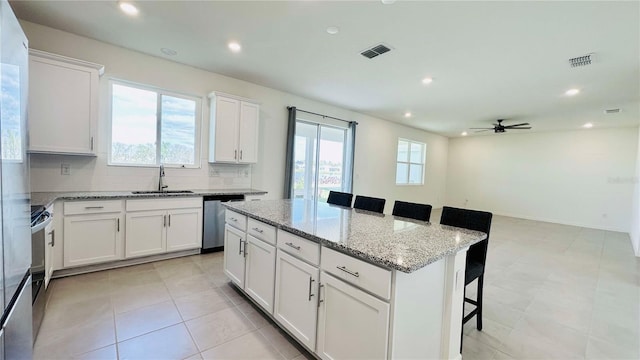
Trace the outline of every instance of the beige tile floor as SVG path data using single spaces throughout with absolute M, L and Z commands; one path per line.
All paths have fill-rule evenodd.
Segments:
M 640 285 L 640 261 L 633 256 L 629 239 L 625 234 L 496 216 L 493 222 L 485 283 L 484 330 L 476 332 L 474 319 L 464 326 L 463 359 L 640 359 L 639 303 Z M 59 279 L 53 282 L 50 303 L 35 346 L 35 359 L 297 359 L 312 358 L 280 331 L 229 284 L 222 271 L 222 253 L 189 257 Z M 475 297 L 475 284 L 471 284 L 467 294 Z M 431 218 L 437 221 L 439 214 L 436 210 Z

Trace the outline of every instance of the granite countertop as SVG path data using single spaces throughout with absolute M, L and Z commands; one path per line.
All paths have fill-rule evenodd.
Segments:
M 143 194 L 133 194 L 132 191 L 102 191 L 70 192 L 31 192 L 31 205 L 39 205 L 48 206 L 58 199 L 65 200 L 73 200 L 127 198 L 154 198 L 177 197 L 193 197 L 217 195 L 260 195 L 268 193 L 262 190 L 252 189 L 199 189 L 195 190 L 189 189 L 194 193 L 165 193 Z
M 329 247 L 378 265 L 410 273 L 487 238 L 485 233 L 405 218 L 327 204 L 322 202 L 297 199 L 295 200 L 268 200 L 249 202 L 233 202 L 223 203 L 227 208 Z

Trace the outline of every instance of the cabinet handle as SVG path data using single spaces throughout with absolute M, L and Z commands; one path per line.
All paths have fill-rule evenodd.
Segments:
M 51 241 L 47 244 L 53 247 L 55 246 L 55 229 L 49 232 L 49 233 L 51 236 Z
M 93 150 L 94 150 L 94 139 L 93 135 L 90 139 L 90 149 Z
M 242 244 L 243 242 L 241 238 L 239 240 L 239 255 L 243 254 L 242 253 Z
M 244 250 L 243 252 L 244 254 L 245 259 L 247 255 L 247 241 L 244 241 Z
M 237 159 L 237 150 L 234 150 L 234 159 Z
M 85 209 L 102 209 L 105 207 L 103 206 L 86 206 Z
M 318 307 L 320 307 L 320 303 L 324 302 L 324 301 L 321 297 L 322 293 L 322 289 L 324 286 L 325 285 L 321 284 L 319 286 L 318 294 L 319 292 L 318 303 Z
M 311 298 L 315 295 L 313 294 L 312 293 L 312 284 L 315 280 L 314 281 L 310 275 L 309 280 L 309 288 L 308 301 L 311 301 Z
M 299 246 L 297 246 L 290 242 L 289 242 L 285 243 L 285 244 L 299 251 L 302 248 Z
M 359 277 L 359 273 L 358 272 L 354 272 L 348 269 L 344 266 L 336 266 L 337 268 L 338 269 L 347 273 L 355 277 Z
M 243 152 L 244 151 L 240 150 L 240 160 L 242 160 L 243 156 Z
M 168 227 L 172 226 L 171 225 L 171 216 L 169 213 L 168 218 Z
M 166 215 L 163 215 L 163 227 L 166 227 Z
M 263 230 L 256 227 L 255 227 L 252 229 L 259 233 L 263 233 L 264 232 Z
M 118 217 L 117 222 L 117 232 L 120 232 L 120 220 Z

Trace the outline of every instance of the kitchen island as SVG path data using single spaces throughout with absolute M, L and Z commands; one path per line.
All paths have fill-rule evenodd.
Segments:
M 459 359 L 463 304 L 465 260 L 467 247 L 486 238 L 484 233 L 305 200 L 272 200 L 268 201 L 226 203 L 227 210 L 225 234 L 225 272 L 233 282 L 283 328 L 310 351 L 322 358 Z

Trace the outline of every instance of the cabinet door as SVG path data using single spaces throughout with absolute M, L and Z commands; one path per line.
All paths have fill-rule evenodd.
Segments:
M 189 209 L 173 210 L 168 212 L 167 223 L 167 243 L 166 250 L 167 252 L 198 248 L 202 248 L 202 208 Z
M 122 216 L 119 212 L 118 214 L 104 214 L 82 215 L 66 216 L 64 219 L 64 266 L 68 267 L 91 264 L 122 259 Z
M 166 251 L 166 211 L 141 211 L 127 213 L 126 218 L 126 236 L 125 257 L 128 258 L 162 253 Z
M 273 315 L 290 333 L 311 350 L 315 350 L 316 340 L 317 309 L 318 269 L 278 249 L 276 263 L 275 305 Z
M 323 359 L 383 359 L 387 357 L 389 319 L 389 304 L 374 297 L 323 272 L 321 276 L 321 303 L 318 314 L 318 348 L 316 353 Z
M 248 234 L 245 252 L 246 252 L 246 260 L 245 291 L 250 296 L 260 305 L 271 314 L 273 310 L 275 269 L 276 249 L 277 248 Z
M 45 288 L 47 288 L 53 271 L 53 247 L 56 245 L 55 240 L 55 231 L 54 226 L 52 221 L 50 224 L 46 226 L 44 231 L 45 241 Z
M 213 150 L 213 162 L 237 162 L 239 156 L 238 151 L 238 139 L 239 113 L 240 101 L 235 99 L 220 96 L 216 96 L 215 105 L 215 117 L 214 119 L 215 125 L 210 124 L 214 132 L 209 140 L 214 142 L 211 150 Z
M 240 152 L 239 157 L 239 162 L 244 163 L 256 163 L 258 155 L 259 116 L 259 105 L 242 101 L 240 105 L 240 114 L 239 133 L 238 148 Z
M 29 150 L 33 152 L 80 154 L 95 155 L 93 139 L 93 132 L 97 117 L 98 86 L 99 76 L 97 70 L 63 62 L 42 58 L 32 55 L 30 59 L 29 78 Z
M 245 258 L 244 249 L 245 233 L 229 225 L 225 225 L 224 263 L 224 272 L 236 285 L 243 289 L 244 289 L 245 272 Z

